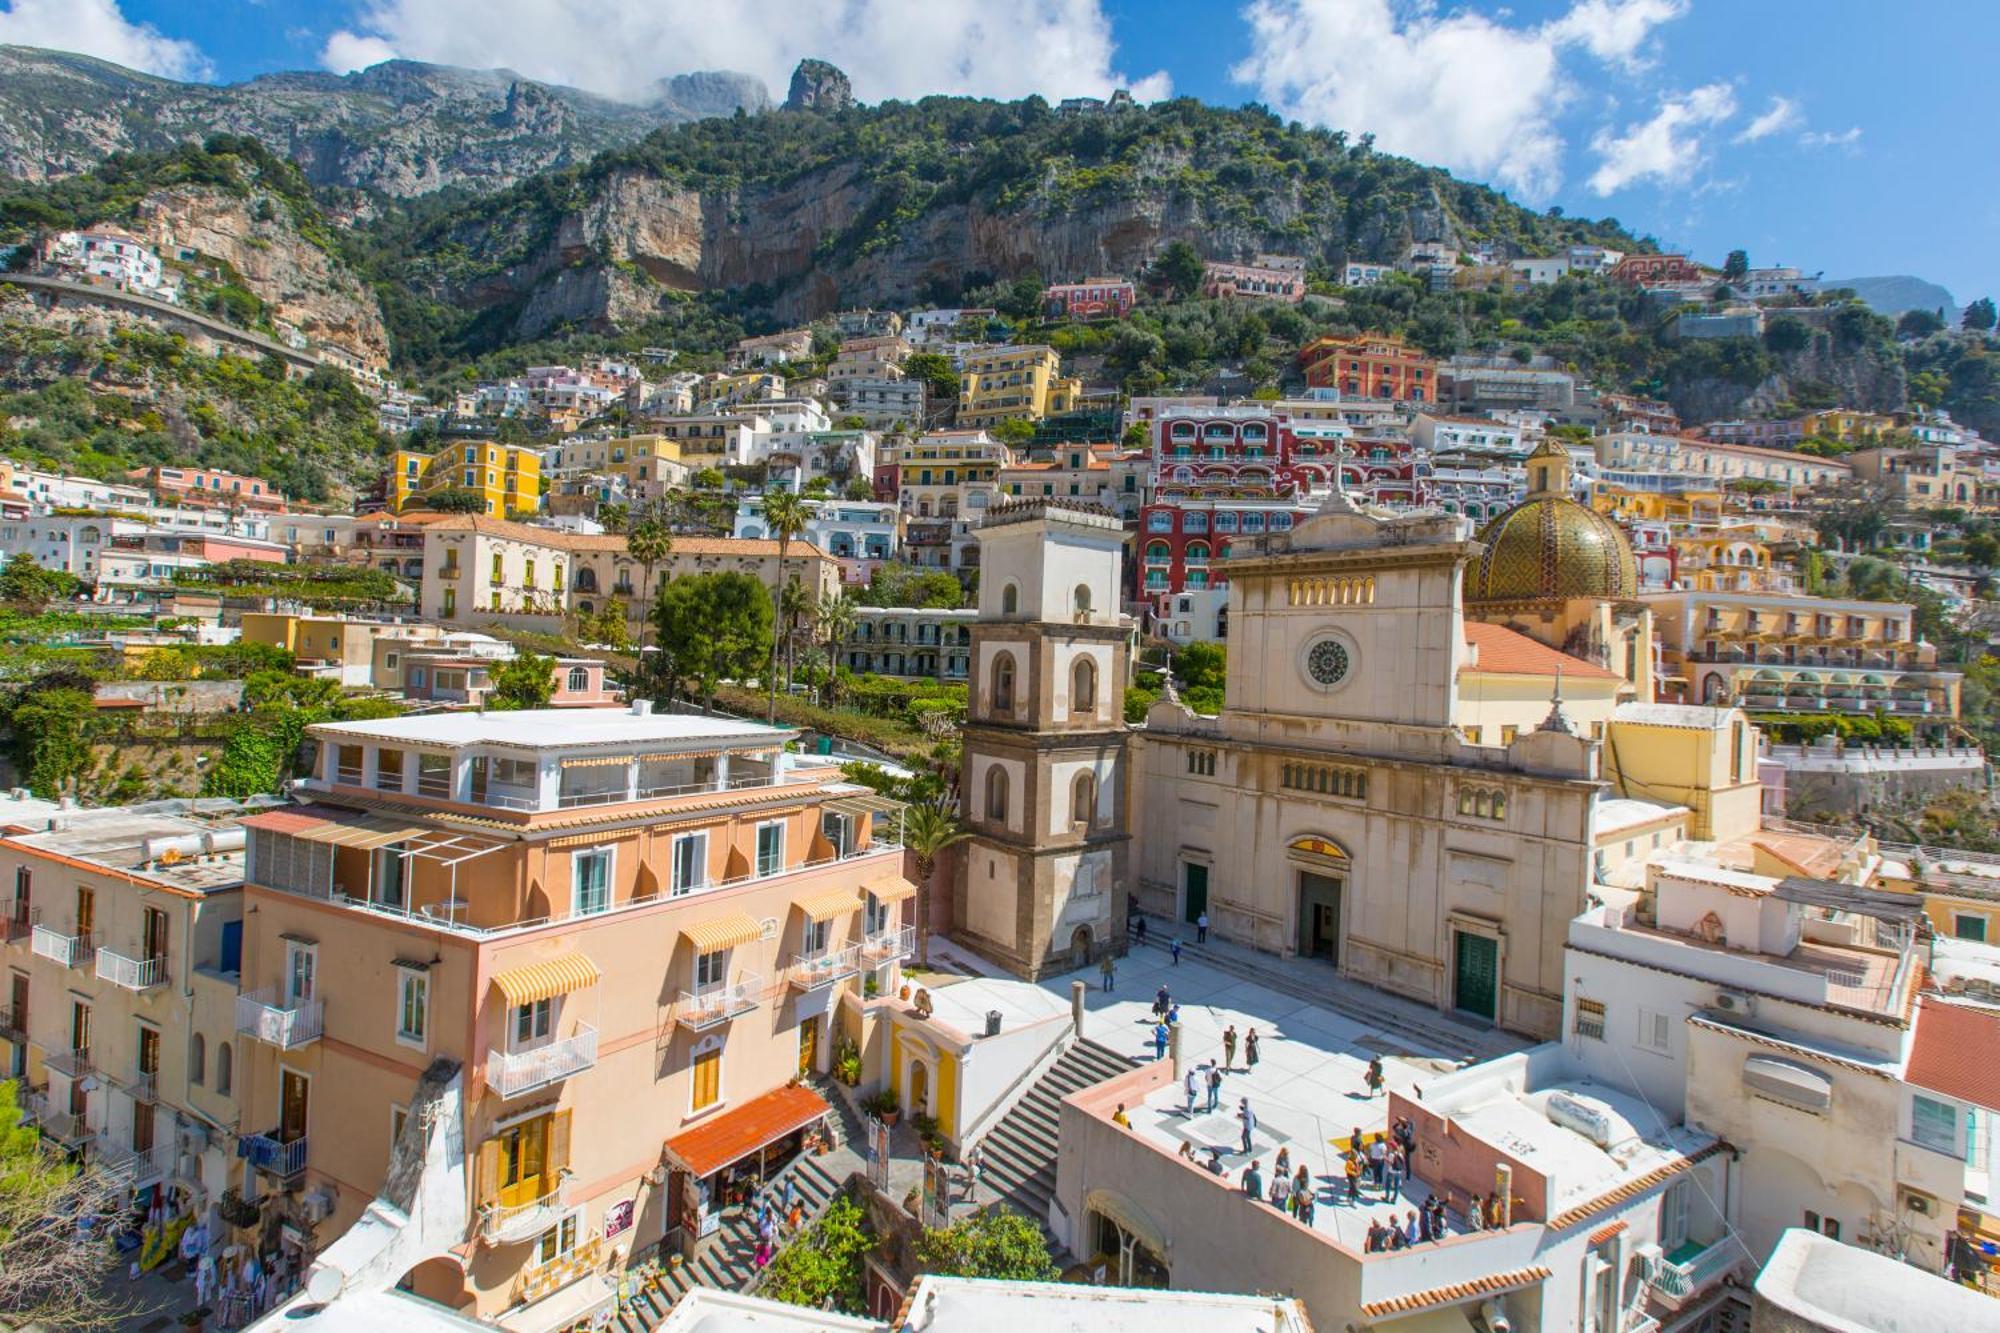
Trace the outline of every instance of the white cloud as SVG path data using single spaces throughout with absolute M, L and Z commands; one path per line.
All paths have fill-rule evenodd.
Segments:
M 1606 195 L 1645 179 L 1669 185 L 1685 184 L 1705 158 L 1704 131 L 1729 119 L 1736 111 L 1735 95 L 1727 84 L 1714 83 L 1663 100 L 1653 119 L 1628 125 L 1622 133 L 1607 128 L 1598 132 L 1591 144 L 1602 160 L 1588 183 L 1597 194 Z
M 1803 117 L 1797 102 L 1781 96 L 1773 96 L 1767 109 L 1751 121 L 1735 138 L 1735 142 L 1742 143 L 1755 142 L 1775 134 L 1801 126 Z
M 1560 183 L 1564 140 L 1554 125 L 1573 87 L 1561 66 L 1566 53 L 1578 49 L 1600 60 L 1631 63 L 1654 28 L 1684 12 L 1686 0 L 1580 0 L 1559 19 L 1539 26 L 1516 26 L 1466 10 L 1440 13 L 1429 5 L 1406 8 L 1386 0 L 1252 0 L 1244 12 L 1251 29 L 1251 53 L 1231 71 L 1280 114 L 1357 133 L 1373 133 L 1382 148 L 1491 180 L 1535 200 L 1548 199 Z
M 188 41 L 166 37 L 150 24 L 127 21 L 116 0 L 12 0 L 0 9 L 0 43 L 51 48 L 93 56 L 135 69 L 177 79 L 207 78 L 212 68 L 197 46 Z
M 1548 26 L 1547 32 L 1558 42 L 1579 44 L 1600 60 L 1632 64 L 1655 27 L 1680 17 L 1687 11 L 1687 0 L 1581 0 L 1565 15 Z
M 1799 144 L 1809 147 L 1851 147 L 1858 144 L 1863 134 L 1861 127 L 1855 126 L 1844 131 L 1832 132 L 1821 132 L 1809 131 L 1799 135 Z
M 1167 96 L 1171 84 L 1164 71 L 1135 80 L 1117 72 L 1110 24 L 1097 0 L 1025 0 L 1005 9 L 972 0 L 764 0 L 754 6 L 698 0 L 369 0 L 351 28 L 334 33 L 321 53 L 324 65 L 341 73 L 393 56 L 479 68 L 506 67 L 541 81 L 571 85 L 618 97 L 644 99 L 657 79 L 677 73 L 715 68 L 757 74 L 782 99 L 794 64 L 804 56 L 827 59 L 851 75 L 857 96 L 868 101 L 949 92 L 998 97 L 1100 95 L 1125 85 L 1144 100 Z

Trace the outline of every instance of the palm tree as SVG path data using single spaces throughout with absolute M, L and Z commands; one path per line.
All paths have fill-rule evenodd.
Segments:
M 783 589 L 787 582 L 789 549 L 792 540 L 807 527 L 811 514 L 802 498 L 792 492 L 781 490 L 765 494 L 762 504 L 764 523 L 767 532 L 777 540 L 779 548 L 779 581 L 773 592 L 774 626 L 767 673 L 767 723 L 775 725 L 779 634 L 776 629 L 784 623 Z
M 648 517 L 632 523 L 627 539 L 628 553 L 642 566 L 642 582 L 640 590 L 640 629 L 638 640 L 639 675 L 643 679 L 649 675 L 645 656 L 646 632 L 652 621 L 651 586 L 655 567 L 669 557 L 673 547 L 672 536 L 667 526 L 656 518 Z
M 908 806 L 903 816 L 903 839 L 905 850 L 916 860 L 918 961 L 920 967 L 927 967 L 930 911 L 931 880 L 941 854 L 952 845 L 971 836 L 960 824 L 951 806 L 941 797 Z
M 831 706 L 837 702 L 837 678 L 839 646 L 852 634 L 858 619 L 855 602 L 843 592 L 837 592 L 821 597 L 815 615 L 826 647 L 827 666 L 826 691 L 821 703 Z
M 780 597 L 781 619 L 780 623 L 785 652 L 785 682 L 788 693 L 791 689 L 796 669 L 797 644 L 802 634 L 810 638 L 810 631 L 805 628 L 817 608 L 817 603 L 799 583 L 792 582 L 783 585 Z

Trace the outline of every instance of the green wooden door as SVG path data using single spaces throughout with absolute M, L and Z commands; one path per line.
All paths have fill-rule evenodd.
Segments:
M 1191 863 L 1184 863 L 1184 922 L 1194 923 L 1205 913 L 1208 899 L 1208 867 Z
M 1457 1009 L 1493 1021 L 1497 1012 L 1498 966 L 1498 945 L 1496 939 L 1458 931 L 1455 935 L 1455 967 L 1454 1004 Z

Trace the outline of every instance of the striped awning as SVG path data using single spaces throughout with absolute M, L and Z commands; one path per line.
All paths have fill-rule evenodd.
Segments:
M 756 918 L 744 913 L 737 913 L 710 920 L 686 929 L 684 933 L 698 954 L 704 954 L 753 942 L 762 936 L 762 926 Z
M 510 1007 L 534 1003 L 596 984 L 602 978 L 599 969 L 588 957 L 576 952 L 496 974 L 493 981 Z
M 860 903 L 857 893 L 852 886 L 838 889 L 825 891 L 797 900 L 796 906 L 810 920 L 816 922 L 824 921 L 858 908 Z
M 858 797 L 841 798 L 825 802 L 822 807 L 823 812 L 841 815 L 854 816 L 873 813 L 883 813 L 904 809 L 904 803 L 879 795 L 870 795 Z
M 869 883 L 865 888 L 878 902 L 886 905 L 903 901 L 915 896 L 918 890 L 916 884 L 901 876 L 891 876 Z

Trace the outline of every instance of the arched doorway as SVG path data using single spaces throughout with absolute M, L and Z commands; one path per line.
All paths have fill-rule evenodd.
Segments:
M 1150 1217 L 1124 1196 L 1105 1189 L 1092 1190 L 1086 1198 L 1086 1221 L 1084 1236 L 1093 1270 L 1102 1269 L 1102 1281 L 1110 1285 L 1164 1289 L 1170 1286 L 1170 1269 L 1166 1258 L 1169 1248 L 1163 1234 Z
M 1087 926 L 1079 926 L 1073 933 L 1071 947 L 1073 966 L 1080 969 L 1086 967 L 1091 962 L 1094 945 L 1094 939 L 1091 929 Z
M 1296 949 L 1300 956 L 1321 958 L 1338 966 L 1341 961 L 1344 898 L 1352 867 L 1345 849 L 1331 838 L 1306 836 L 1294 839 L 1288 846 L 1288 857 L 1293 864 L 1296 883 Z
M 909 1071 L 909 1108 L 912 1116 L 929 1114 L 930 1084 L 930 1066 L 922 1059 L 913 1059 Z

